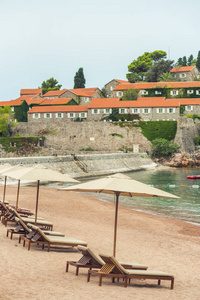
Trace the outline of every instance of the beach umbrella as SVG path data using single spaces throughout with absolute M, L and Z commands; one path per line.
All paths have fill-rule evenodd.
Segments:
M 26 180 L 37 181 L 37 191 L 36 198 L 35 219 L 35 224 L 36 224 L 38 208 L 39 192 L 40 181 L 50 181 L 57 182 L 55 181 L 77 183 L 78 181 L 72 178 L 65 174 L 62 174 L 49 168 L 45 167 L 41 165 L 35 165 L 37 166 L 22 168 L 19 170 L 14 171 L 8 173 L 8 176 L 19 180 Z
M 180 198 L 176 196 L 162 190 L 152 187 L 148 185 L 132 179 L 125 175 L 119 173 L 102 178 L 84 183 L 79 184 L 62 189 L 63 190 L 71 191 L 86 192 L 113 194 L 115 195 L 115 211 L 114 232 L 113 255 L 114 257 L 116 253 L 117 224 L 118 212 L 119 196 L 140 197 L 153 197 L 176 198 Z
M 4 164 L 6 165 L 0 166 L 0 175 L 4 176 L 4 183 L 3 198 L 3 202 L 5 202 L 6 187 L 7 179 L 7 173 L 9 173 L 9 172 L 18 170 L 23 167 L 19 165 L 13 166 L 9 164 Z M 19 188 L 19 183 L 18 185 L 18 190 Z

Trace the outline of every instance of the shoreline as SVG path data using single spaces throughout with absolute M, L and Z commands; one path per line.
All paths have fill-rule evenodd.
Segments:
M 199 258 L 200 248 L 200 227 L 184 222 L 133 210 L 120 206 L 119 211 L 117 237 L 117 260 L 133 262 L 148 265 L 149 270 L 157 270 L 173 274 L 175 278 L 175 288 L 170 291 L 169 282 L 162 281 L 160 287 L 155 280 L 132 280 L 128 287 L 124 288 L 121 281 L 114 284 L 108 279 L 104 279 L 102 287 L 98 287 L 98 279 L 92 276 L 90 283 L 87 283 L 87 270 L 80 270 L 79 276 L 75 276 L 75 270 L 72 266 L 66 274 L 65 269 L 67 260 L 79 260 L 81 256 L 75 249 L 69 248 L 65 250 L 61 248 L 57 249 L 53 247 L 50 252 L 36 245 L 32 245 L 30 251 L 18 243 L 18 238 L 15 234 L 12 240 L 6 237 L 6 229 L 1 222 L 0 227 L 1 259 L 0 266 L 2 271 L 1 284 L 1 290 L 2 300 L 26 300 L 28 294 L 32 300 L 53 300 L 57 299 L 62 300 L 71 299 L 75 300 L 84 299 L 101 299 L 109 300 L 113 298 L 119 300 L 123 298 L 130 299 L 146 299 L 150 300 L 161 299 L 165 300 L 172 299 L 178 300 L 199 299 L 199 276 L 200 262 Z M 70 236 L 87 242 L 89 247 L 96 253 L 112 254 L 114 219 L 114 205 L 84 194 L 59 190 L 53 188 L 41 187 L 40 191 L 38 215 L 55 224 L 53 230 L 63 232 L 66 236 Z M 19 205 L 31 209 L 34 213 L 36 196 L 36 187 L 21 187 Z M 13 186 L 7 186 L 6 198 L 11 204 L 15 204 L 17 188 Z M 0 193 L 4 189 L 0 187 Z M 9 223 L 8 228 L 12 227 Z

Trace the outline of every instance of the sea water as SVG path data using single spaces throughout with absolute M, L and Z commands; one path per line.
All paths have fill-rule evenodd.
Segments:
M 125 174 L 131 177 L 131 178 L 144 183 L 178 196 L 180 197 L 180 199 L 152 197 L 132 197 L 120 196 L 120 205 L 128 207 L 135 210 L 147 212 L 153 214 L 176 219 L 193 223 L 200 225 L 200 179 L 195 180 L 191 180 L 187 179 L 187 175 L 200 175 L 200 168 L 190 169 L 182 169 L 168 168 L 166 169 L 161 169 L 149 170 L 127 173 Z M 113 203 L 113 195 L 104 194 L 100 194 L 96 193 L 94 196 L 99 199 Z

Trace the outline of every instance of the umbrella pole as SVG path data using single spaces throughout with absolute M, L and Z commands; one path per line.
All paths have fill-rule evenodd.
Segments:
M 16 211 L 18 207 L 19 197 L 20 184 L 20 180 L 18 180 L 18 186 L 17 193 L 16 206 Z
M 37 190 L 36 201 L 35 216 L 35 226 L 37 222 L 37 218 L 38 206 L 39 192 L 39 187 L 40 181 L 39 179 L 37 182 Z
M 5 201 L 6 186 L 7 176 L 5 176 L 4 185 L 3 199 L 3 204 Z
M 119 194 L 121 193 L 117 192 L 116 192 L 115 196 L 116 195 L 115 213 L 115 217 L 114 232 L 114 238 L 113 253 L 114 258 L 116 254 L 116 245 L 117 231 L 117 227 L 118 211 L 118 206 Z

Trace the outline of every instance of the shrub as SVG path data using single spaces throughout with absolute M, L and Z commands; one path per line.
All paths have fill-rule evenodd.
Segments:
M 170 141 L 175 138 L 176 133 L 177 129 L 177 122 L 175 121 L 163 121 L 159 120 L 161 121 L 150 121 L 146 122 L 142 121 L 139 122 L 139 126 L 140 126 L 142 130 L 142 134 L 150 141 L 152 141 L 158 138 L 165 139 Z
M 152 141 L 152 156 L 155 157 L 165 157 L 169 156 L 174 153 L 178 151 L 179 147 L 177 144 L 173 143 L 172 142 L 162 138 L 158 138 Z
M 200 136 L 195 136 L 194 142 L 196 146 L 199 146 L 200 144 Z

